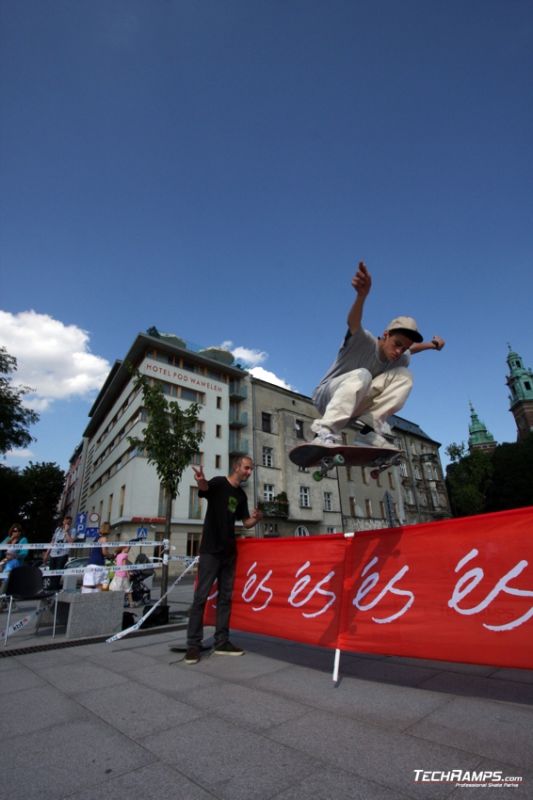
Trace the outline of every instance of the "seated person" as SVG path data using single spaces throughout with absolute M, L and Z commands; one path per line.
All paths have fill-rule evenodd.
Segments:
M 5 594 L 10 572 L 15 568 L 21 566 L 21 562 L 19 561 L 17 551 L 8 550 L 4 558 L 0 562 L 0 574 L 2 574 L 3 579 L 0 588 L 0 595 L 5 595 Z
M 11 544 L 28 544 L 28 539 L 22 535 L 22 528 L 20 524 L 14 523 L 10 528 L 6 537 L 1 543 L 2 545 Z M 23 564 L 28 555 L 28 549 L 17 549 L 17 557 L 20 565 Z M 0 551 L 0 555 L 4 556 L 4 551 Z

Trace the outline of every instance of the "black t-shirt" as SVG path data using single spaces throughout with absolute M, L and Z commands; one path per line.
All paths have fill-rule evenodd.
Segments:
M 235 552 L 235 521 L 250 517 L 246 495 L 242 488 L 233 486 L 226 477 L 218 476 L 208 481 L 208 490 L 199 492 L 199 496 L 207 498 L 208 502 L 206 515 L 204 520 L 202 540 L 200 546 L 200 553 L 220 554 L 218 553 L 230 554 Z

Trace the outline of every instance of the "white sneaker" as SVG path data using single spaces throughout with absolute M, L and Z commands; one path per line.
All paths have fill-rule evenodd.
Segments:
M 394 444 L 377 432 L 371 430 L 364 434 L 359 432 L 355 435 L 353 444 L 359 446 L 367 446 L 397 450 Z
M 327 428 L 320 428 L 317 432 L 316 438 L 312 440 L 311 444 L 316 445 L 330 447 L 334 447 L 338 446 L 342 444 L 341 437 L 334 434 Z

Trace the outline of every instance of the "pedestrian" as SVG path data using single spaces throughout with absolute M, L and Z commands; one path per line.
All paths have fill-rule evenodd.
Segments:
M 128 596 L 129 607 L 133 609 L 134 603 L 132 593 L 132 587 L 128 571 L 123 568 L 131 563 L 128 558 L 130 548 L 130 544 L 126 544 L 122 547 L 120 547 L 115 556 L 115 562 L 117 567 L 109 587 L 110 591 L 119 591 Z
M 401 409 L 405 403 L 413 385 L 412 375 L 408 367 L 411 355 L 428 350 L 441 351 L 446 342 L 439 336 L 435 336 L 425 343 L 414 318 L 401 315 L 391 321 L 381 337 L 377 338 L 362 327 L 363 309 L 372 285 L 371 276 L 364 262 L 360 262 L 352 283 L 357 295 L 347 317 L 348 330 L 335 360 L 313 393 L 313 402 L 323 417 L 312 422 L 311 428 L 316 436 L 312 443 L 334 447 L 342 443 L 340 432 L 348 426 L 359 428 L 353 444 L 396 449 L 389 439 L 391 431 L 386 419 Z
M 229 641 L 229 626 L 231 610 L 231 602 L 236 566 L 236 545 L 235 522 L 240 519 L 245 529 L 253 528 L 263 515 L 257 508 L 250 514 L 246 495 L 241 485 L 246 482 L 252 473 L 254 466 L 251 457 L 244 455 L 234 459 L 229 476 L 216 476 L 207 481 L 202 467 L 193 469 L 199 490 L 199 496 L 208 500 L 199 552 L 197 583 L 188 622 L 185 664 L 196 664 L 200 658 L 203 634 L 203 618 L 205 606 L 213 583 L 217 580 L 216 621 L 214 639 L 214 654 L 219 655 L 241 656 L 245 652 Z
M 74 533 L 72 529 L 72 517 L 67 515 L 63 519 L 62 524 L 56 528 L 52 537 L 49 549 L 45 553 L 43 557 L 43 567 L 49 561 L 50 570 L 63 570 L 68 559 L 70 550 L 64 545 L 74 543 Z M 51 576 L 49 579 L 49 587 L 57 592 L 61 586 L 61 576 Z

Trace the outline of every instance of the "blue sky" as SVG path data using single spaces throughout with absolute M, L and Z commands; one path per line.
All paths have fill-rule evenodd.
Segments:
M 87 423 L 87 411 L 113 360 L 124 356 L 136 334 L 152 325 L 204 346 L 226 342 L 250 352 L 250 365 L 264 368 L 302 393 L 310 394 L 337 352 L 353 296 L 350 281 L 358 261 L 364 258 L 374 279 L 363 324 L 378 335 L 396 314 L 413 314 L 426 338 L 438 333 L 448 341 L 444 351 L 414 357 L 415 389 L 401 413 L 445 445 L 468 438 L 469 400 L 498 441 L 514 441 L 516 433 L 505 386 L 507 342 L 533 364 L 530 309 L 533 292 L 531 187 L 533 5 L 527 0 L 131 0 L 0 0 L 0 182 L 1 257 L 0 340 L 19 361 L 19 378 L 37 389 L 33 401 L 42 414 L 30 452 L 8 457 L 10 465 L 46 460 L 65 466 Z

